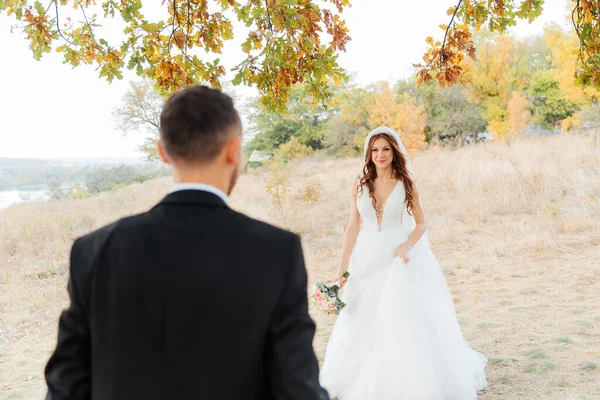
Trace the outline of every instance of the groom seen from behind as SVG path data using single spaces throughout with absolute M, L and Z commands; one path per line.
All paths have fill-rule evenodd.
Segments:
M 237 179 L 241 157 L 242 126 L 231 98 L 218 91 L 202 86 L 194 86 L 175 93 L 166 103 L 161 115 L 161 139 L 158 144 L 161 157 L 171 165 L 175 186 L 162 201 L 147 212 L 120 220 L 76 240 L 71 251 L 68 291 L 72 302 L 60 317 L 57 346 L 46 368 L 48 399 L 200 399 L 247 400 L 280 399 L 325 400 L 328 396 L 318 383 L 318 365 L 312 346 L 315 326 L 308 314 L 306 273 L 299 236 L 246 217 L 228 207 L 227 198 Z

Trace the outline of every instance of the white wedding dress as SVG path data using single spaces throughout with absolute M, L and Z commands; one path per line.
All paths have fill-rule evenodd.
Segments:
M 328 390 L 330 397 L 337 397 L 341 400 L 472 400 L 477 398 L 477 391 L 487 385 L 484 369 L 488 359 L 473 350 L 463 338 L 455 313 L 454 305 L 443 274 L 429 244 L 426 233 L 410 251 L 410 261 L 406 264 L 394 254 L 399 245 L 406 241 L 415 226 L 414 218 L 406 212 L 404 185 L 399 181 L 385 203 L 381 224 L 379 224 L 366 187 L 356 200 L 362 224 L 349 264 L 350 279 L 344 289 L 343 298 L 347 305 L 338 318 L 332 331 L 320 377 L 321 385 Z

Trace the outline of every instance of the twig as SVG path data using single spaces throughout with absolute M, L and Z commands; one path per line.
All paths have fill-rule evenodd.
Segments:
M 577 12 L 579 17 L 580 16 L 578 11 L 580 7 L 580 0 L 578 0 L 572 12 L 572 20 L 573 24 L 581 45 L 579 50 L 580 54 L 580 57 L 583 63 L 583 57 L 582 48 L 585 48 L 589 58 L 594 65 L 600 70 L 600 65 L 598 65 L 592 56 L 589 51 L 589 47 L 581 36 L 580 31 L 579 23 L 575 23 L 575 13 Z
M 56 0 L 51 0 L 51 1 L 46 9 L 44 13 L 41 17 L 43 17 L 48 13 L 50 6 L 51 8 L 52 3 L 56 3 Z
M 172 29 L 172 31 L 169 38 L 167 42 L 167 48 L 170 55 L 171 50 L 172 42 L 173 37 L 175 33 L 179 27 L 174 25 L 175 24 L 169 24 L 169 25 Z
M 177 22 L 177 26 L 173 30 L 170 37 L 168 42 L 169 56 L 171 55 L 171 45 L 173 37 L 177 29 L 181 28 L 178 22 L 178 20 L 175 0 L 173 0 L 173 5 L 174 21 Z M 183 49 L 175 39 L 176 46 L 181 50 L 185 57 L 186 61 L 186 66 L 185 64 L 186 72 L 185 70 L 187 76 L 187 62 L 190 62 L 200 70 L 203 68 L 194 61 L 194 60 L 189 57 L 187 53 L 187 49 Z M 188 22 L 188 37 L 189 35 L 189 28 L 190 24 Z M 189 6 L 188 7 L 188 19 L 189 17 Z M 187 36 L 186 38 L 186 45 L 187 43 Z M 189 0 L 188 1 L 188 6 L 189 4 Z
M 56 18 L 56 25 L 58 34 L 62 37 L 62 39 L 73 46 L 77 46 L 76 44 L 66 38 L 61 31 L 59 22 L 59 18 L 58 1 L 56 0 L 54 2 L 55 6 Z
M 459 1 L 448 25 L 446 29 L 443 41 L 440 51 L 440 66 L 443 61 L 444 49 L 447 37 L 449 30 L 453 23 L 456 15 L 463 0 L 459 0 Z
M 11 34 L 13 29 L 25 29 L 33 25 L 35 25 L 35 23 L 31 23 L 24 26 L 20 26 L 16 25 L 11 26 Z M 49 4 L 44 13 L 39 17 L 41 18 L 45 17 L 53 3 L 55 2 L 55 0 L 51 0 Z
M 96 39 L 94 32 L 85 12 L 84 8 L 80 1 L 81 0 L 75 0 L 79 6 L 81 10 L 85 20 L 87 27 L 88 25 L 89 32 L 94 43 L 97 47 L 98 50 L 100 54 L 104 54 L 103 48 L 98 42 Z
M 578 1 L 575 6 L 572 12 L 572 22 L 577 35 L 580 41 L 580 43 L 582 42 L 582 38 L 579 33 L 578 25 L 575 21 L 575 14 L 579 6 L 579 1 Z M 582 61 L 583 59 L 583 57 L 582 48 L 580 45 L 579 52 L 579 56 Z
M 265 0 L 265 9 L 267 17 L 267 20 L 271 33 L 273 33 L 273 29 L 272 22 L 270 16 L 268 0 Z
M 166 29 L 168 27 L 172 26 L 172 24 L 168 24 L 166 25 L 157 32 L 156 31 L 157 35 L 160 35 L 164 29 Z
M 190 24 L 191 26 L 190 17 L 190 10 L 191 6 L 189 0 L 187 0 L 187 29 L 185 43 L 185 47 L 184 54 L 186 58 L 186 61 L 188 58 L 188 43 L 190 31 Z M 187 77 L 187 62 L 186 62 L 185 67 L 185 71 Z
M 95 42 L 95 38 L 93 34 L 93 30 L 85 12 L 84 8 L 80 1 L 81 0 L 75 0 L 78 4 L 81 10 L 89 30 L 92 35 L 92 37 L 94 40 Z
M 169 38 L 167 45 L 169 56 L 171 56 L 172 38 L 173 40 L 174 35 L 176 32 L 180 27 L 177 16 L 177 5 L 175 0 L 173 0 L 173 23 L 170 25 L 174 28 L 173 29 Z

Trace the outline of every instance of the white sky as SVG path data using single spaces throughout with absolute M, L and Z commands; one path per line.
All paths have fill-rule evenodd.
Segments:
M 82 66 L 75 68 L 62 64 L 61 57 L 52 53 L 46 55 L 39 62 L 34 59 L 22 34 L 9 32 L 14 21 L 0 14 L 0 83 L 0 157 L 53 158 L 110 157 L 142 157 L 136 150 L 144 135 L 134 133 L 125 137 L 115 129 L 111 111 L 119 105 L 131 79 L 138 79 L 127 70 L 124 79 L 110 84 L 99 77 L 92 67 Z M 421 2 L 401 0 L 353 0 L 353 7 L 345 11 L 344 15 L 352 40 L 347 46 L 347 52 L 340 54 L 340 65 L 355 75 L 355 80 L 362 84 L 384 80 L 395 80 L 407 77 L 411 72 L 412 64 L 420 62 L 425 49 L 424 39 L 429 35 L 441 39 L 442 32 L 437 26 L 450 20 L 445 11 L 457 1 L 451 0 L 429 0 Z M 544 14 L 532 24 L 521 23 L 512 31 L 519 37 L 541 33 L 545 24 L 554 21 L 565 25 L 567 0 L 546 1 Z M 231 68 L 245 58 L 238 45 L 243 37 L 239 36 L 227 44 L 221 59 L 226 68 Z M 236 89 L 242 95 L 252 94 L 254 90 Z

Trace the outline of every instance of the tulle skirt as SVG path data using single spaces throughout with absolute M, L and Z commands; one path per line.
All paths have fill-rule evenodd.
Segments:
M 399 230 L 377 231 L 360 231 L 353 253 L 349 269 L 351 276 L 344 290 L 343 299 L 347 305 L 338 318 L 332 331 L 320 377 L 321 384 L 331 396 L 344 400 L 471 400 L 477 398 L 477 392 L 487 385 L 484 369 L 488 359 L 472 349 L 464 339 L 457 321 L 453 302 L 443 274 L 425 235 L 411 251 L 411 260 L 406 264 L 394 256 L 395 249 L 408 238 Z

